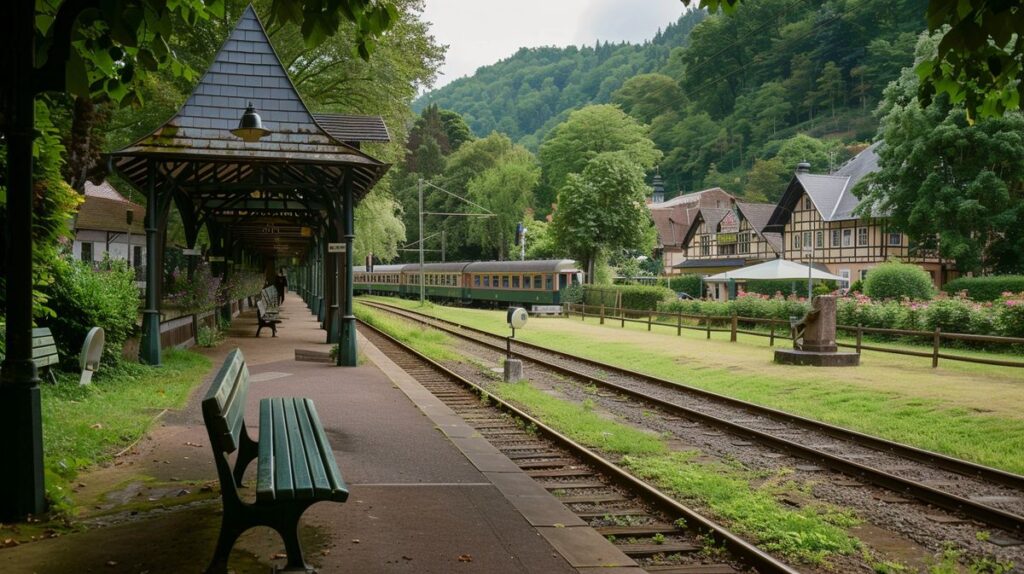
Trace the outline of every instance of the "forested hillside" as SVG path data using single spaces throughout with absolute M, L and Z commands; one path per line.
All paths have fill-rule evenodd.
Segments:
M 798 0 L 762 0 L 746 3 L 731 16 L 688 13 L 644 45 L 600 43 L 593 47 L 523 49 L 511 57 L 421 97 L 416 104 L 422 109 L 428 102 L 460 113 L 478 137 L 498 130 L 529 149 L 540 150 L 551 129 L 567 117 L 568 112 L 588 104 L 612 102 L 650 127 L 650 136 L 664 155 L 659 167 L 671 194 L 716 184 L 757 199 L 774 199 L 793 166 L 785 163 L 797 155 L 814 156 L 812 171 L 824 172 L 850 155 L 844 144 L 871 139 L 878 125 L 872 113 L 886 85 L 911 63 L 918 34 L 925 28 L 925 0 L 828 0 L 819 4 Z M 818 139 L 793 137 L 802 133 Z

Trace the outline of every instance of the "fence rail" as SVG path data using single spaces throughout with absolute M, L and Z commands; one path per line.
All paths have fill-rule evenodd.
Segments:
M 601 324 L 611 321 L 619 322 L 624 329 L 626 322 L 647 325 L 648 332 L 655 326 L 675 328 L 679 337 L 684 329 L 705 332 L 708 340 L 712 333 L 730 333 L 730 342 L 736 342 L 739 334 L 769 338 L 769 346 L 774 346 L 776 338 L 793 339 L 789 320 L 748 317 L 733 315 L 689 314 L 655 310 L 641 310 L 580 303 L 569 303 L 564 305 L 566 317 L 578 316 L 584 321 L 589 317 L 598 319 Z M 858 353 L 869 351 L 919 357 L 932 359 L 932 368 L 937 367 L 940 359 L 1006 367 L 1024 368 L 1024 361 L 1014 361 L 954 354 L 942 352 L 942 340 L 965 341 L 1007 345 L 1024 345 L 1024 338 L 944 332 L 939 329 L 928 331 L 837 325 L 837 331 L 853 336 L 855 343 L 837 342 L 838 347 L 853 349 Z M 931 345 L 930 351 L 897 348 L 863 344 L 864 334 L 928 338 Z M 767 332 L 741 328 L 749 325 L 767 327 Z

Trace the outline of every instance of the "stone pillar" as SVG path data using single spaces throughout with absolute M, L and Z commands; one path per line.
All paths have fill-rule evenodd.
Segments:
M 836 338 L 836 301 L 834 296 L 829 295 L 815 296 L 812 301 L 812 313 L 816 312 L 816 317 L 812 320 L 808 321 L 804 331 L 802 349 L 809 352 L 822 352 L 833 353 L 837 351 Z

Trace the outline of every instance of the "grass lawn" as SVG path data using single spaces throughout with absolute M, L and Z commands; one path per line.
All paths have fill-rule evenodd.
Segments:
M 601 327 L 595 319 L 533 318 L 524 330 L 517 330 L 517 338 L 764 405 L 1018 473 L 1024 472 L 1024 372 L 1014 369 L 947 361 L 932 370 L 929 360 L 865 351 L 861 367 L 829 369 L 775 365 L 767 339 L 740 335 L 739 343 L 729 343 L 727 333 L 713 334 L 709 341 L 702 332 L 686 331 L 678 338 L 674 328 L 656 328 L 649 334 L 644 325 L 609 323 Z M 427 305 L 426 312 L 502 335 L 508 334 L 503 312 Z M 415 309 L 419 302 L 382 298 L 386 302 Z
M 69 504 L 66 493 L 66 483 L 75 477 L 77 471 L 112 458 L 115 454 L 141 437 L 148 429 L 157 415 L 165 409 L 182 408 L 194 388 L 202 381 L 211 364 L 206 357 L 190 351 L 168 350 L 163 355 L 163 366 L 156 368 L 128 362 L 113 368 L 105 366 L 98 371 L 90 386 L 78 386 L 77 375 L 60 373 L 57 386 L 42 385 L 42 407 L 45 462 L 48 494 L 58 507 Z

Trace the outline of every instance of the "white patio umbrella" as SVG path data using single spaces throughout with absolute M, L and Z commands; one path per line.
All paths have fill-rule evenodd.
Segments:
M 776 259 L 766 262 L 714 275 L 704 278 L 704 282 L 727 282 L 731 280 L 799 280 L 803 279 L 822 280 L 847 281 L 843 278 L 814 268 L 803 264 L 783 259 Z

